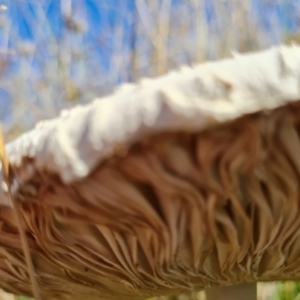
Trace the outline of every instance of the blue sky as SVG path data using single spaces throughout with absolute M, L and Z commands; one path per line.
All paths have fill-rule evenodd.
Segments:
M 123 44 L 124 52 L 129 51 L 131 44 L 131 36 L 132 17 L 136 9 L 135 4 L 135 0 L 72 0 L 72 11 L 75 19 L 86 29 L 80 39 L 80 43 L 89 44 L 91 50 L 104 68 L 108 68 L 109 57 L 113 47 L 112 38 L 115 26 L 122 26 L 124 30 L 123 33 Z M 24 41 L 38 44 L 38 49 L 43 52 L 43 46 L 47 42 L 47 38 L 53 33 L 59 40 L 65 29 L 62 21 L 61 0 L 2 0 L 0 2 L 8 7 L 7 11 L 1 13 L 7 15 L 10 23 L 10 27 L 9 31 L 0 27 L 0 46 L 13 49 L 16 36 L 20 41 Z M 295 0 L 285 1 L 281 0 L 273 1 L 249 0 L 252 17 L 256 19 L 257 24 L 269 32 L 275 44 L 279 42 L 281 37 L 274 28 L 275 26 L 285 31 L 296 32 L 300 27 L 300 0 Z M 208 23 L 213 24 L 217 19 L 215 2 L 210 0 L 205 0 L 206 15 Z M 230 7 L 230 1 L 222 0 L 218 0 L 222 5 Z M 173 7 L 180 5 L 183 1 L 173 0 Z M 73 38 L 75 45 L 77 38 Z
M 131 17 L 132 13 L 135 9 L 135 0 L 72 0 L 72 9 L 75 19 L 82 23 L 85 27 L 84 40 L 91 43 L 96 41 L 102 35 L 105 42 L 102 46 L 94 49 L 101 52 L 104 57 L 111 47 L 109 34 L 116 25 L 122 25 L 129 34 L 131 23 Z M 2 0 L 1 3 L 5 4 L 8 8 L 7 12 L 2 12 L 8 15 L 12 26 L 11 31 L 14 35 L 18 35 L 22 40 L 31 41 L 35 41 L 39 33 L 41 23 L 41 19 L 45 16 L 51 31 L 58 37 L 62 34 L 64 29 L 61 16 L 61 0 Z M 271 31 L 275 21 L 277 26 L 285 30 L 292 31 L 297 31 L 300 27 L 300 0 L 292 0 L 288 1 L 280 0 L 275 1 L 271 0 L 264 1 L 260 0 L 250 0 L 253 17 L 257 19 L 258 24 L 262 25 L 266 29 Z M 216 16 L 215 12 L 216 8 L 212 0 L 205 0 L 206 15 L 208 22 L 214 22 Z M 222 0 L 217 0 L 223 3 L 223 5 L 230 6 L 230 1 Z M 179 5 L 182 1 L 176 0 L 172 1 L 174 7 Z M 3 44 L 3 36 L 0 30 L 0 43 Z M 129 40 L 128 35 L 123 38 Z
M 139 56 L 141 67 L 141 75 L 151 76 L 152 72 L 150 55 L 152 44 L 145 30 L 137 37 L 134 30 L 136 19 L 140 26 L 156 26 L 157 20 L 146 11 L 146 23 L 138 13 L 137 3 L 144 4 L 150 3 L 150 0 L 71 0 L 73 20 L 83 29 L 79 34 L 67 30 L 62 17 L 62 10 L 70 0 L 10 0 L 0 0 L 0 5 L 6 5 L 8 10 L 0 12 L 0 64 L 3 60 L 9 64 L 2 71 L 0 66 L 0 118 L 8 118 L 7 110 L 13 110 L 10 104 L 16 93 L 12 93 L 16 85 L 24 99 L 28 99 L 32 106 L 40 107 L 44 111 L 50 111 L 50 107 L 46 101 L 55 102 L 57 109 L 63 108 L 63 99 L 66 95 L 61 91 L 60 78 L 55 77 L 59 64 L 52 50 L 58 51 L 62 48 L 66 53 L 79 50 L 84 57 L 80 60 L 71 59 L 68 74 L 79 88 L 85 91 L 81 98 L 83 102 L 88 101 L 97 95 L 110 92 L 114 86 L 123 82 L 135 80 L 132 70 L 132 47 L 139 47 Z M 254 25 L 249 26 L 249 33 L 262 35 L 260 48 L 281 43 L 286 33 L 297 33 L 300 28 L 300 0 L 242 0 L 235 3 L 248 3 L 248 16 Z M 233 9 L 231 0 L 198 0 L 204 3 L 205 17 L 209 32 L 207 43 L 212 43 L 209 49 L 214 50 L 212 35 L 217 39 L 221 39 L 231 30 L 235 30 L 236 35 L 240 34 L 238 28 L 226 23 L 232 16 Z M 172 56 L 173 67 L 193 62 L 193 54 L 189 49 L 193 48 L 196 43 L 196 31 L 192 30 L 179 38 L 176 34 L 169 37 L 168 52 L 177 47 L 186 47 L 189 51 L 184 51 Z M 192 1 L 172 0 L 170 27 L 182 26 L 182 18 L 191 23 L 196 21 L 192 10 L 187 9 L 186 4 Z M 43 87 L 42 92 L 38 92 L 36 86 L 38 82 L 46 79 L 50 87 Z M 54 69 L 45 75 L 45 65 L 47 69 Z M 211 53 L 211 59 L 218 58 Z M 220 14 L 220 6 L 225 13 Z M 52 115 L 57 112 L 51 111 L 48 115 Z M 160 4 L 167 0 L 160 0 Z M 12 82 L 13 86 L 7 88 Z

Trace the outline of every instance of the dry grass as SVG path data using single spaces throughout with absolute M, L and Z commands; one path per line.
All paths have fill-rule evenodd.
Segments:
M 70 5 L 73 0 L 64 0 L 62 4 L 60 17 L 63 26 L 62 35 L 58 38 L 53 27 L 54 21 L 48 18 L 47 12 L 52 1 L 37 1 L 32 7 L 35 12 L 34 19 L 31 12 L 25 5 L 27 1 L 17 1 L 21 7 L 22 17 L 32 32 L 33 40 L 23 39 L 19 33 L 20 29 L 16 24 L 17 20 L 11 18 L 10 12 L 12 8 L 0 12 L 0 31 L 6 38 L 0 51 L 0 90 L 12 103 L 0 106 L 0 118 L 5 123 L 4 130 L 8 139 L 12 139 L 24 131 L 32 128 L 37 121 L 57 115 L 61 109 L 90 101 L 94 97 L 111 92 L 120 82 L 135 81 L 142 77 L 160 75 L 183 64 L 192 64 L 210 59 L 216 59 L 230 55 L 231 51 L 242 52 L 262 49 L 274 44 L 286 41 L 298 41 L 297 32 L 289 32 L 282 24 L 281 18 L 292 22 L 297 14 L 297 8 L 286 10 L 285 3 L 281 4 L 281 16 L 274 12 L 275 1 L 257 1 L 267 13 L 261 16 L 253 0 L 236 1 L 232 0 L 213 0 L 209 1 L 199 0 L 172 1 L 168 0 L 134 0 L 134 10 L 126 10 L 126 1 L 116 8 L 104 1 L 94 0 L 102 15 L 116 13 L 116 19 L 112 25 L 104 24 L 105 30 L 99 31 L 99 25 L 90 24 L 84 5 Z M 204 14 L 204 8 L 209 12 Z M 14 64 L 14 69 L 9 68 Z

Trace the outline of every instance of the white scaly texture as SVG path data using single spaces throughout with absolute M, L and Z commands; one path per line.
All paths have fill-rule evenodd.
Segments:
M 290 47 L 282 46 L 260 52 L 243 55 L 236 55 L 232 58 L 202 64 L 192 67 L 185 66 L 155 79 L 144 79 L 136 84 L 126 84 L 107 97 L 101 99 L 97 99 L 87 106 L 79 106 L 67 111 L 63 111 L 59 117 L 55 119 L 41 122 L 32 130 L 6 146 L 10 163 L 15 168 L 19 170 L 18 177 L 19 182 L 26 180 L 36 171 L 48 171 L 59 175 L 66 184 L 85 177 L 102 161 L 107 157 L 112 154 L 116 147 L 122 145 L 126 146 L 150 135 L 162 132 L 189 131 L 200 131 L 224 122 L 232 120 L 243 115 L 259 111 L 272 109 L 300 99 L 300 47 L 294 46 Z M 32 163 L 24 163 L 26 158 L 32 158 Z

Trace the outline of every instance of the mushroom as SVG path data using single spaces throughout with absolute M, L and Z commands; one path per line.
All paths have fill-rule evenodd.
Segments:
M 255 299 L 255 282 L 260 281 L 297 279 L 300 274 L 300 220 L 299 216 L 300 176 L 300 47 L 293 46 L 276 48 L 223 60 L 180 69 L 155 79 L 144 79 L 140 83 L 124 85 L 109 96 L 61 113 L 58 118 L 41 122 L 32 130 L 6 146 L 10 169 L 9 185 L 11 194 L 23 220 L 22 230 L 26 233 L 26 240 L 40 293 L 46 299 L 144 299 L 160 295 L 170 295 L 217 287 L 207 292 L 209 299 L 225 299 L 228 290 L 231 296 L 240 292 L 239 284 L 246 284 L 244 291 L 249 291 L 249 300 Z M 31 285 L 15 212 L 6 191 L 2 191 L 0 214 L 0 287 L 15 294 L 32 295 Z

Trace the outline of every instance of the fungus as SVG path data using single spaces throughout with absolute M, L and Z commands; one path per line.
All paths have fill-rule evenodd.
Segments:
M 44 299 L 144 299 L 155 296 L 177 294 L 209 288 L 246 284 L 245 291 L 249 290 L 249 299 L 255 299 L 255 282 L 260 281 L 297 279 L 300 275 L 300 204 L 299 200 L 300 186 L 300 47 L 281 47 L 191 67 L 185 67 L 158 78 L 124 86 L 107 97 L 62 113 L 60 117 L 39 124 L 32 130 L 6 146 L 10 167 L 9 184 L 14 200 L 18 203 L 39 288 Z M 4 192 L 0 196 L 0 287 L 15 294 L 32 295 L 31 284 L 14 212 Z M 220 289 L 208 290 L 208 297 L 216 299 L 220 296 Z M 221 289 L 223 297 L 229 290 L 231 296 L 238 293 L 240 288 Z

